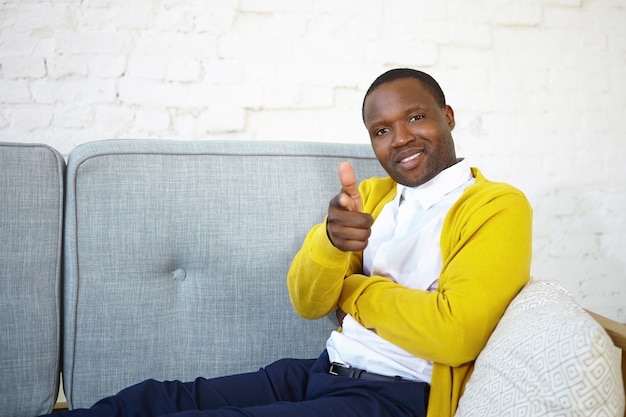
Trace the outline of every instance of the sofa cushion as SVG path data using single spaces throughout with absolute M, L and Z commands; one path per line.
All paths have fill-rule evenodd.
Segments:
M 621 357 L 620 353 L 602 327 L 577 304 L 566 289 L 556 282 L 531 281 L 511 303 L 476 362 L 474 371 L 460 401 L 456 416 L 622 416 L 624 408 L 623 382 L 619 373 Z
M 199 376 L 209 377 L 255 370 L 283 357 L 317 357 L 324 348 L 326 338 L 337 323 L 330 318 L 307 322 L 294 312 L 287 292 L 286 277 L 290 262 L 313 224 L 323 221 L 330 199 L 341 189 L 336 168 L 342 160 L 351 160 L 360 179 L 375 174 L 384 175 L 369 145 L 321 144 L 294 142 L 116 140 L 93 142 L 76 147 L 69 156 L 66 229 L 64 306 L 65 310 L 64 381 L 69 407 L 86 407 L 103 397 L 146 378 L 191 380 Z
M 57 151 L 45 145 L 10 143 L 0 143 L 0 415 L 16 417 L 38 415 L 50 411 L 55 403 L 58 389 L 60 364 L 60 287 L 64 174 L 65 162 Z

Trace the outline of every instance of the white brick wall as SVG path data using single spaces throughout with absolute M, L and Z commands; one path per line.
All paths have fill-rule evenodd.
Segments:
M 364 88 L 383 70 L 396 66 L 412 66 L 428 71 L 440 81 L 457 116 L 456 140 L 459 151 L 492 178 L 510 182 L 525 190 L 535 209 L 535 226 L 533 276 L 563 281 L 582 305 L 626 323 L 626 162 L 626 3 L 622 0 L 338 0 L 169 0 L 153 1 L 7 0 L 0 3 L 0 140 L 46 142 L 66 154 L 78 143 L 108 138 L 236 139 L 369 142 L 359 119 Z

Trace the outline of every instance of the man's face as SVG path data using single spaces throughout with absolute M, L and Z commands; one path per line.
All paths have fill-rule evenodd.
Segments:
M 440 107 L 430 92 L 423 87 L 420 81 L 412 78 L 403 78 L 382 84 L 367 96 L 364 105 L 364 122 L 369 133 L 373 149 L 379 161 L 388 174 L 398 183 L 413 187 L 427 182 L 443 170 L 456 163 L 454 144 L 451 132 L 454 127 L 454 115 L 451 106 Z

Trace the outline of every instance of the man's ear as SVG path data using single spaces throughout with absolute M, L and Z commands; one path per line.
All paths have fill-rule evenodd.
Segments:
M 454 130 L 455 124 L 454 112 L 451 106 L 450 105 L 446 105 L 445 109 L 444 107 L 444 111 L 447 121 L 448 125 L 450 128 L 450 130 Z

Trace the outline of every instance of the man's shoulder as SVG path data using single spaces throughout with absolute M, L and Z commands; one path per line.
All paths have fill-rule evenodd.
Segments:
M 381 197 L 388 194 L 391 191 L 395 191 L 397 187 L 397 183 L 389 176 L 385 177 L 374 176 L 364 180 L 360 183 L 359 190 L 363 198 L 370 196 L 379 196 Z
M 514 194 L 524 196 L 524 193 L 516 187 L 508 183 L 490 180 L 486 178 L 478 168 L 472 167 L 472 174 L 475 179 L 475 183 L 469 189 L 474 193 L 481 193 Z
M 387 176 L 383 177 L 377 176 L 372 176 L 362 181 L 362 185 L 366 186 L 370 188 L 381 188 L 379 187 L 388 188 L 394 188 L 397 184 L 391 177 Z
M 363 202 L 363 210 L 372 214 L 376 217 L 384 205 L 395 197 L 397 188 L 397 184 L 391 177 L 371 177 L 362 181 L 359 187 L 359 191 Z

